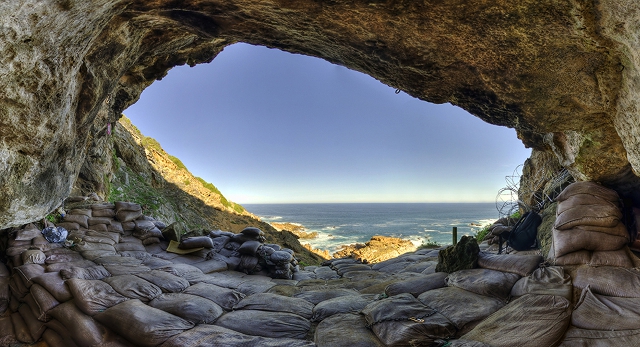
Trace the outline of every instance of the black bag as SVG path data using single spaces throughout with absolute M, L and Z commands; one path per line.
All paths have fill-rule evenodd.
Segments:
M 528 250 L 537 247 L 537 227 L 541 224 L 542 220 L 541 216 L 532 211 L 530 212 L 526 212 L 518 221 L 510 232 L 506 232 L 500 235 L 499 253 L 501 253 L 502 239 L 504 236 L 507 240 L 507 245 L 515 250 L 520 251 Z

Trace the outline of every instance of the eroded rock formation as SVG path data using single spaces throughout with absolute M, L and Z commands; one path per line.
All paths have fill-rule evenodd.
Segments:
M 572 1 L 567 2 L 528 0 L 518 1 L 496 0 L 480 2 L 456 1 L 259 1 L 237 0 L 185 1 L 155 0 L 142 1 L 116 0 L 77 1 L 73 0 L 19 0 L 0 3 L 0 146 L 0 228 L 23 224 L 47 214 L 67 196 L 82 164 L 92 137 L 138 98 L 142 90 L 176 65 L 210 62 L 227 44 L 245 42 L 315 56 L 365 73 L 421 99 L 437 103 L 450 102 L 491 123 L 515 128 L 523 142 L 537 151 L 552 152 L 576 179 L 600 181 L 629 196 L 640 184 L 640 115 L 638 111 L 640 84 L 638 49 L 640 45 L 640 3 L 634 0 Z

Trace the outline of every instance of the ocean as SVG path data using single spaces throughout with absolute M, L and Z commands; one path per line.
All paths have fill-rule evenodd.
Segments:
M 465 235 L 472 236 L 485 225 L 493 222 L 499 218 L 495 203 L 331 203 L 329 204 L 243 204 L 245 209 L 258 216 L 265 222 L 292 223 L 303 225 L 307 232 L 317 232 L 319 237 L 312 239 L 300 239 L 301 243 L 307 243 L 315 248 L 328 250 L 333 253 L 342 245 L 367 242 L 373 235 L 382 235 L 409 239 L 417 245 L 429 240 L 445 245 L 452 244 L 452 227 L 458 227 L 458 237 Z

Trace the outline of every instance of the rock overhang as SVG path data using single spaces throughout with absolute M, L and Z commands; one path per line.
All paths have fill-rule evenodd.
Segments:
M 116 120 L 121 111 L 136 101 L 145 88 L 175 65 L 209 62 L 228 44 L 244 42 L 322 58 L 370 75 L 417 98 L 436 103 L 449 102 L 490 123 L 515 128 L 522 142 L 538 151 L 552 151 L 577 179 L 601 181 L 628 195 L 640 185 L 637 175 L 640 170 L 640 121 L 637 109 L 639 84 L 636 52 L 639 45 L 640 4 L 630 0 L 612 0 L 595 3 L 536 1 L 443 2 L 389 1 L 299 1 L 277 0 L 265 2 L 224 0 L 210 1 L 52 1 L 50 5 L 33 0 L 21 0 L 0 5 L 4 18 L 2 27 L 0 76 L 4 82 L 0 96 L 0 140 L 1 174 L 0 227 L 22 224 L 37 219 L 56 207 L 68 193 L 86 153 L 89 138 L 107 122 Z

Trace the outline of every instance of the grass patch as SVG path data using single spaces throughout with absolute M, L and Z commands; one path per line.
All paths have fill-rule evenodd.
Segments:
M 231 204 L 216 187 L 212 184 L 199 177 L 195 177 L 203 186 L 203 187 L 216 194 L 220 196 L 221 202 L 225 207 L 229 207 L 233 206 Z M 240 207 L 244 212 L 244 207 L 243 209 L 241 205 Z M 234 209 L 235 211 L 235 206 Z
M 483 227 L 478 231 L 477 231 L 475 236 L 476 238 L 478 243 L 484 242 L 483 241 L 489 232 L 491 230 L 489 229 L 492 224 L 488 224 Z
M 419 245 L 418 249 L 428 249 L 437 248 L 441 247 L 441 245 L 430 238 L 424 240 L 420 246 Z
M 167 154 L 169 158 L 178 168 L 188 171 L 186 167 L 181 161 L 180 159 L 174 156 Z

